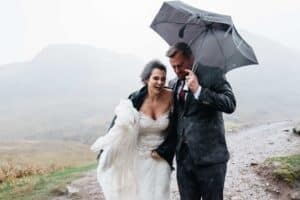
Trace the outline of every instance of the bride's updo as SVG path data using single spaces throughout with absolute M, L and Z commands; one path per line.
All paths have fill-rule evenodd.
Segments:
M 151 75 L 153 70 L 156 69 L 163 70 L 161 71 L 167 72 L 166 67 L 163 63 L 158 60 L 153 60 L 149 62 L 145 65 L 145 66 L 140 76 L 141 80 L 145 85 L 146 83 L 146 81 L 149 80 L 149 79 Z

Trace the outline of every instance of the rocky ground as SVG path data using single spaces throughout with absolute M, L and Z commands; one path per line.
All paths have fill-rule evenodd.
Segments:
M 283 199 L 282 196 L 283 190 L 277 185 L 268 181 L 263 177 L 258 176 L 256 172 L 257 166 L 269 157 L 293 154 L 294 153 L 300 153 L 300 137 L 292 133 L 293 123 L 294 122 L 288 121 L 271 123 L 245 129 L 238 132 L 226 134 L 229 151 L 231 155 L 231 159 L 228 163 L 228 168 L 225 186 L 224 196 L 226 200 L 272 200 Z M 100 188 L 96 180 L 96 172 L 93 171 L 88 173 L 80 179 L 76 180 L 72 184 L 68 186 L 68 194 L 54 198 L 53 200 L 84 199 L 85 200 L 104 200 L 104 198 Z M 173 173 L 171 185 L 171 192 L 172 200 L 179 200 L 179 198 L 175 174 Z

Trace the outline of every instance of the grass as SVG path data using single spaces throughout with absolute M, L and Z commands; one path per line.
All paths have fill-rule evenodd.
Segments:
M 69 141 L 58 141 L 52 140 L 48 141 L 44 140 L 16 140 L 12 141 L 0 141 L 0 199 L 8 200 L 12 199 L 17 200 L 30 200 L 49 199 L 52 191 L 59 187 L 64 188 L 64 186 L 80 176 L 84 172 L 96 167 L 95 161 L 96 155 L 89 150 L 90 146 L 88 145 L 77 142 Z
M 53 196 L 52 192 L 58 188 L 56 187 L 63 187 L 70 183 L 73 179 L 74 180 L 78 178 L 83 174 L 81 173 L 89 171 L 96 168 L 96 163 L 92 163 L 87 165 L 76 167 L 71 167 L 48 174 L 41 175 L 37 175 L 26 177 L 19 179 L 17 179 L 13 182 L 7 182 L 0 184 L 0 199 L 11 200 L 9 199 L 20 200 L 44 200 L 49 199 Z
M 266 164 L 272 166 L 272 175 L 277 178 L 289 184 L 292 184 L 296 182 L 296 181 L 300 181 L 300 154 L 296 154 L 298 155 L 294 155 L 282 157 L 276 157 L 270 158 L 266 160 Z
M 85 145 L 77 142 L 65 141 L 42 141 L 22 140 L 14 141 L 0 142 L 0 183 L 13 180 L 17 178 L 22 178 L 27 176 L 38 175 L 48 173 L 62 169 L 68 167 L 81 166 L 90 162 L 95 161 L 96 155 L 89 150 L 89 145 Z

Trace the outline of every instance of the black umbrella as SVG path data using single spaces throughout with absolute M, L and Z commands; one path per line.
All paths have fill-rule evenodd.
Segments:
M 184 42 L 190 45 L 197 61 L 206 66 L 211 66 L 223 68 L 225 72 L 241 66 L 253 64 L 258 64 L 254 51 L 239 34 L 233 24 L 231 17 L 229 16 L 209 12 L 195 8 L 179 1 L 169 1 L 164 3 L 151 24 L 151 28 L 155 30 L 170 46 L 178 42 Z

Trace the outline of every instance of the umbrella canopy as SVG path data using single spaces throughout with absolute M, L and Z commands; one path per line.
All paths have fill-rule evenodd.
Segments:
M 151 24 L 151 28 L 157 32 L 169 45 L 173 45 L 178 42 L 185 42 L 190 46 L 197 61 L 206 66 L 220 67 L 226 72 L 230 70 L 241 66 L 253 64 L 258 64 L 254 51 L 239 34 L 233 24 L 231 17 L 229 16 L 209 12 L 195 8 L 179 1 L 169 1 L 164 3 Z

